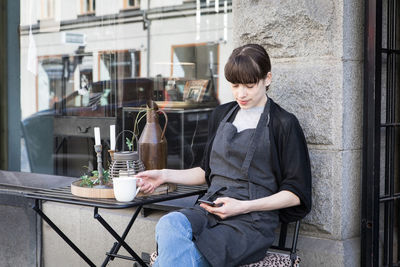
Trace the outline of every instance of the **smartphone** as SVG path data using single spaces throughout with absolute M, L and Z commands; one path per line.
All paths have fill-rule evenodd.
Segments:
M 203 203 L 209 205 L 213 207 L 219 207 L 223 205 L 222 203 L 217 204 L 211 201 L 203 200 L 204 199 L 199 199 L 198 202 Z

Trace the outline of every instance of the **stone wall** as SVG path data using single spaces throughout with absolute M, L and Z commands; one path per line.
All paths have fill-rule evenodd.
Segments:
M 13 190 L 7 190 L 7 187 L 3 185 L 0 189 L 0 245 L 0 266 L 4 267 L 19 266 L 40 266 L 40 247 L 41 223 L 37 219 L 36 213 L 32 208 L 34 201 L 23 196 L 20 193 Z
M 313 177 L 313 210 L 303 221 L 299 243 L 299 252 L 304 266 L 359 266 L 360 250 L 360 223 L 362 119 L 363 15 L 364 6 L 361 1 L 347 0 L 334 1 L 330 0 L 260 1 L 255 0 L 233 2 L 234 33 L 234 47 L 251 42 L 263 45 L 271 56 L 273 79 L 269 95 L 286 109 L 297 116 L 303 128 L 309 146 Z

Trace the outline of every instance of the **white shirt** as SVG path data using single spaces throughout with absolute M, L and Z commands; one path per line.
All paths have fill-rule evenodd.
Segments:
M 237 132 L 240 132 L 247 129 L 251 129 L 256 128 L 261 115 L 264 109 L 264 105 L 260 107 L 254 107 L 247 109 L 240 109 L 237 114 L 232 124 L 237 128 Z

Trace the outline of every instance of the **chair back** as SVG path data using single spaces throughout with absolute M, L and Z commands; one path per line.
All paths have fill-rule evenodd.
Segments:
M 31 171 L 32 172 L 36 173 L 53 174 L 53 116 L 47 114 L 45 115 L 34 115 L 28 118 L 21 121 L 21 127 L 24 139 Z
M 269 248 L 273 249 L 280 250 L 289 252 L 290 254 L 291 264 L 292 267 L 297 256 L 297 244 L 300 225 L 300 221 L 296 221 L 295 224 L 291 246 L 289 247 L 286 246 L 288 223 L 281 223 L 280 233 L 279 236 L 279 241 L 277 246 L 274 246 L 274 245 Z

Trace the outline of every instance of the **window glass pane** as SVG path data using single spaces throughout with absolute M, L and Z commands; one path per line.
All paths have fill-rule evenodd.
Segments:
M 99 75 L 101 80 L 108 80 L 120 78 L 124 79 L 127 78 L 134 78 L 140 76 L 140 51 L 130 50 L 125 51 L 105 51 L 100 54 L 100 68 L 101 70 Z
M 83 2 L 83 8 L 82 12 L 85 13 L 89 10 L 88 9 L 89 5 L 88 0 L 82 0 L 84 1 L 80 0 Z
M 139 112 L 144 110 L 148 101 L 154 101 L 168 116 L 166 135 L 168 146 L 168 168 L 183 168 L 199 166 L 207 136 L 208 117 L 216 105 L 233 100 L 229 85 L 223 75 L 223 67 L 232 49 L 232 1 L 209 1 L 157 0 L 147 1 L 129 0 L 119 1 L 110 6 L 107 0 L 55 1 L 32 1 L 32 11 L 23 10 L 29 7 L 29 0 L 21 0 L 21 12 L 30 16 L 21 16 L 21 97 L 22 123 L 24 128 L 25 150 L 31 171 L 74 176 L 80 176 L 86 168 L 93 169 L 97 166 L 94 150 L 94 127 L 100 127 L 103 149 L 103 162 L 106 170 L 111 159 L 107 151 L 110 147 L 109 125 L 115 124 L 117 133 L 136 129 L 139 137 L 146 120 L 137 121 Z M 121 135 L 117 141 L 117 150 L 127 149 L 125 136 Z M 48 16 L 54 16 L 58 24 L 43 22 L 42 11 Z M 161 115 L 159 124 L 163 127 L 166 120 Z
M 89 13 L 93 13 L 96 9 L 95 10 L 96 5 L 95 4 L 95 0 L 81 0 L 81 6 L 83 15 L 84 14 Z

